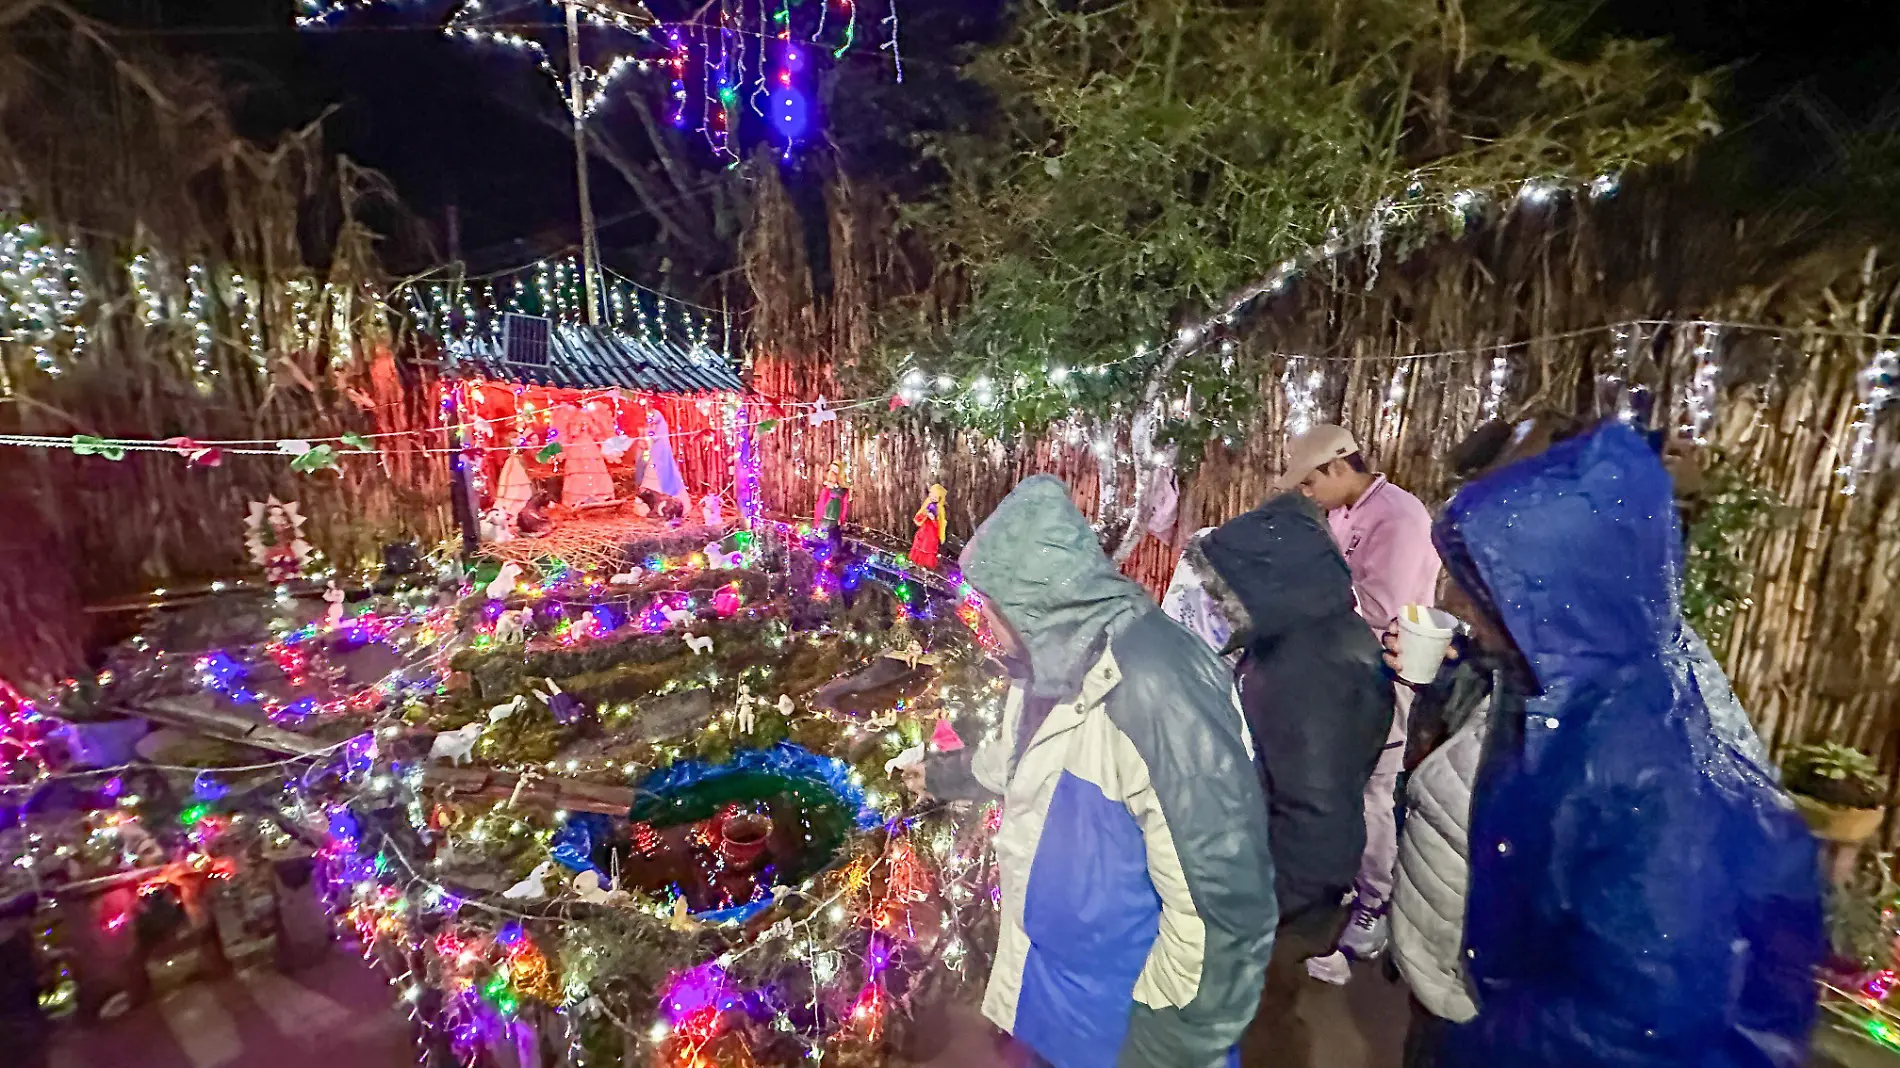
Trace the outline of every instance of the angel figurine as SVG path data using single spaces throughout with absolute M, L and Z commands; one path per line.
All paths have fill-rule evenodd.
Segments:
M 909 553 L 910 562 L 926 568 L 935 569 L 939 563 L 939 553 L 947 526 L 946 488 L 940 484 L 932 484 L 929 489 L 925 500 L 912 519 L 917 528 Z

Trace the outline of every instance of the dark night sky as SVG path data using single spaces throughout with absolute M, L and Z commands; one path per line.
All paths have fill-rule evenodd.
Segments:
M 264 138 L 332 110 L 325 127 L 329 145 L 388 175 L 408 208 L 440 230 L 447 204 L 460 204 L 464 253 L 480 269 L 520 264 L 575 240 L 571 143 L 527 113 L 559 108 L 555 88 L 525 57 L 444 38 L 437 29 L 450 0 L 413 0 L 342 18 L 339 32 L 296 31 L 289 0 L 89 0 L 78 6 L 129 32 L 182 53 L 214 61 L 240 93 L 239 121 L 245 133 Z M 1876 0 L 1797 5 L 1780 0 L 1606 0 L 1596 24 L 1620 32 L 1669 37 L 1703 63 L 1733 66 L 1731 124 L 1803 85 L 1850 118 L 1866 118 L 1894 99 L 1894 47 L 1900 4 Z M 883 93 L 898 108 L 927 115 L 938 103 L 957 41 L 983 29 L 971 8 L 994 8 L 996 0 L 900 0 L 909 84 Z M 596 207 L 602 219 L 619 219 L 602 234 L 607 259 L 650 239 L 654 228 L 611 172 L 595 167 Z M 697 9 L 689 0 L 650 0 L 663 18 Z M 595 121 L 638 125 L 620 102 Z M 665 86 L 649 73 L 644 90 L 656 105 Z M 871 67 L 853 74 L 874 75 L 877 60 L 872 52 L 854 61 Z

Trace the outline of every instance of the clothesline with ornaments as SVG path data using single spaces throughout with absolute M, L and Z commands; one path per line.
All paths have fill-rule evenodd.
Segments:
M 327 437 L 265 439 L 199 439 L 177 435 L 167 439 L 113 438 L 82 434 L 72 435 L 0 434 L 0 446 L 69 449 L 79 456 L 96 455 L 115 462 L 131 452 L 174 452 L 196 466 L 217 467 L 224 455 L 285 456 L 292 458 L 294 468 L 307 473 L 336 467 L 336 460 L 351 456 L 377 454 L 370 442 L 388 438 L 479 429 L 480 423 L 472 421 L 449 425 L 371 434 L 346 433 Z M 802 417 L 815 427 L 833 421 L 838 414 L 885 402 L 885 397 L 873 397 L 840 402 L 766 402 L 776 407 L 795 409 L 793 413 L 730 423 L 729 428 L 768 432 Z M 625 436 L 635 443 L 665 439 L 688 439 L 718 431 L 714 429 L 670 430 L 664 436 L 645 431 Z M 455 455 L 464 449 L 453 445 L 418 449 L 424 454 Z

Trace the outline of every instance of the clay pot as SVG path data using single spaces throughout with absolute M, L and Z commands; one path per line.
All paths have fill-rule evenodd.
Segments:
M 1799 793 L 1789 795 L 1817 838 L 1829 842 L 1848 844 L 1863 842 L 1873 836 L 1879 829 L 1886 811 L 1883 807 L 1855 808 L 1826 803 Z
M 718 850 L 728 869 L 747 872 L 758 866 L 766 849 L 772 829 L 772 820 L 762 815 L 740 812 L 721 823 Z

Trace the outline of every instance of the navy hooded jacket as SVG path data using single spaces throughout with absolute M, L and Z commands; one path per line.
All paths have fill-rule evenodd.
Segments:
M 1455 496 L 1434 530 L 1441 554 L 1459 583 L 1503 623 L 1541 691 L 1494 720 L 1473 798 L 1464 960 L 1478 1005 L 1478 1017 L 1449 1031 L 1442 1063 L 1449 1068 L 1794 1068 L 1801 1063 L 1816 1010 L 1812 970 L 1823 954 L 1822 897 L 1814 840 L 1766 770 L 1711 719 L 1708 680 L 1699 678 L 1680 612 L 1681 546 L 1670 478 L 1650 447 L 1626 426 L 1611 422 L 1472 483 Z

